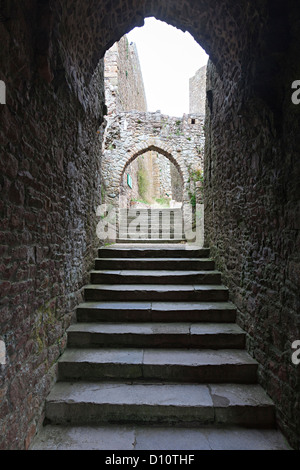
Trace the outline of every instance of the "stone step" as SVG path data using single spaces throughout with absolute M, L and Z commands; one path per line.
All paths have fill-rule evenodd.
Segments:
M 173 208 L 159 207 L 154 207 L 150 208 L 120 208 L 119 210 L 120 214 L 127 213 L 133 213 L 137 212 L 137 213 L 141 212 L 156 213 L 170 213 L 168 212 L 175 213 L 182 213 L 183 209 L 180 207 Z
M 119 222 L 118 227 L 120 232 L 125 231 L 135 231 L 140 230 L 138 231 L 146 230 L 144 231 L 168 230 L 172 229 L 175 230 L 182 231 L 185 225 L 184 225 L 183 221 L 169 220 L 158 221 L 148 220 L 140 220 L 132 219 L 134 220 L 122 221 Z
M 48 423 L 66 425 L 78 424 L 82 425 L 108 423 L 164 424 L 170 426 L 182 426 L 186 424 L 190 427 L 202 425 L 237 425 L 260 428 L 269 428 L 274 426 L 275 420 L 275 412 L 273 403 L 259 385 L 225 384 L 171 384 L 159 383 L 155 384 L 147 382 L 139 383 L 125 383 L 120 380 L 116 383 L 82 382 L 72 384 L 65 382 L 57 383 L 48 397 L 46 403 L 46 419 Z
M 136 258 L 100 258 L 95 260 L 95 270 L 112 269 L 125 269 L 146 270 L 156 270 L 160 269 L 173 270 L 199 270 L 201 271 L 206 270 L 213 271 L 215 268 L 215 262 L 210 259 L 186 258 Z
M 186 464 L 190 458 L 184 454 L 179 458 L 178 449 L 182 451 L 237 450 L 242 451 L 265 450 L 292 450 L 281 433 L 276 429 L 257 429 L 236 425 L 215 424 L 191 426 L 191 422 L 186 426 L 173 426 L 156 424 L 114 424 L 104 423 L 97 425 L 68 425 L 64 426 L 48 425 L 44 426 L 28 450 L 68 451 L 73 450 L 115 451 L 117 449 L 132 451 L 146 450 L 151 451 L 172 451 L 177 451 L 171 460 L 175 462 Z
M 133 217 L 126 219 L 120 219 L 118 222 L 118 226 L 121 230 L 121 228 L 126 229 L 129 227 L 133 228 L 140 227 L 147 228 L 145 227 L 154 228 L 168 228 L 173 227 L 180 228 L 184 227 L 184 219 L 175 217 L 167 218 L 169 217 L 163 218 L 149 217 L 139 217 L 137 218 Z
M 174 227 L 173 225 L 166 227 L 154 227 L 151 225 L 139 228 L 133 227 L 120 227 L 119 229 L 119 233 L 121 234 L 123 233 L 132 235 L 137 233 L 140 235 L 145 232 L 148 236 L 148 233 L 156 233 L 160 234 L 165 233 L 169 233 L 173 234 L 174 232 L 178 232 L 180 236 L 184 231 L 184 230 L 182 226 L 178 227 Z
M 118 231 L 118 235 L 119 239 L 130 238 L 143 238 L 149 239 L 147 238 L 152 237 L 155 239 L 159 239 L 163 237 L 176 238 L 182 238 L 185 236 L 185 232 L 182 228 L 174 230 L 173 228 L 159 229 L 154 229 L 150 227 L 141 229 L 143 230 L 138 230 L 129 227 L 128 229 L 123 229 Z
M 154 208 L 152 209 L 120 209 L 119 214 L 120 218 L 128 216 L 131 217 L 135 215 L 142 215 L 149 214 L 147 215 L 153 214 L 157 215 L 159 214 L 164 216 L 173 215 L 179 216 L 183 214 L 183 210 L 178 208 L 170 209 L 166 209 Z
M 231 302 L 152 302 L 124 301 L 120 302 L 114 301 L 102 301 L 100 302 L 89 302 L 79 305 L 77 309 L 77 318 L 78 322 L 150 322 L 165 322 L 169 323 L 174 322 L 199 322 L 232 323 L 236 321 L 236 308 Z
M 229 293 L 227 288 L 221 285 L 159 285 L 153 284 L 136 285 L 132 284 L 120 285 L 89 285 L 84 288 L 85 301 L 106 300 L 140 300 L 163 301 L 229 301 Z
M 130 220 L 120 220 L 118 225 L 119 229 L 123 229 L 127 230 L 130 226 L 130 228 L 137 227 L 149 227 L 149 229 L 167 229 L 171 228 L 182 229 L 184 226 L 184 221 L 182 220 L 179 221 L 175 219 L 176 220 L 170 219 L 172 220 L 160 220 L 144 219 L 140 219 L 139 217 L 139 220 L 134 219 Z M 134 221 L 137 223 L 132 223 Z
M 76 349 L 68 348 L 58 362 L 58 372 L 59 380 L 105 380 L 116 379 L 133 380 L 142 379 L 147 380 L 204 383 L 257 383 L 257 362 L 247 353 L 243 350 L 239 350 L 185 349 L 165 349 L 119 348 Z
M 184 225 L 184 221 L 182 218 L 176 219 L 178 218 L 155 218 L 151 217 L 147 218 L 140 217 L 138 218 L 119 219 L 118 224 L 119 228 L 127 228 L 131 225 L 132 227 L 139 226 L 147 226 L 157 228 L 167 228 L 171 227 L 182 228 Z
M 77 323 L 70 326 L 67 332 L 67 348 L 57 363 L 58 380 L 47 399 L 45 413 L 46 423 L 63 427 L 72 426 L 128 425 L 147 426 L 163 425 L 172 429 L 187 427 L 191 429 L 203 426 L 243 426 L 269 429 L 275 425 L 275 406 L 257 382 L 258 362 L 245 351 L 246 333 L 235 323 L 237 309 L 229 300 L 229 290 L 221 284 L 221 273 L 216 271 L 209 250 L 171 240 L 129 240 L 118 239 L 118 243 L 99 249 L 99 257 L 95 261 L 95 270 L 91 271 L 91 284 L 84 287 L 85 302 L 77 307 Z
M 161 284 L 165 285 L 170 284 L 189 284 L 193 283 L 207 285 L 216 285 L 221 283 L 221 273 L 216 271 L 184 271 L 172 270 L 174 271 L 166 270 L 125 270 L 116 271 L 110 270 L 101 271 L 95 270 L 90 273 L 91 284 L 147 284 Z
M 119 227 L 123 227 L 125 228 L 131 225 L 134 226 L 149 226 L 158 228 L 161 227 L 170 227 L 170 225 L 173 227 L 183 227 L 184 223 L 184 219 L 181 217 L 170 217 L 172 218 L 166 217 L 144 217 L 138 216 L 140 217 L 133 217 L 123 218 L 119 219 L 118 224 Z
M 210 254 L 210 250 L 206 248 L 191 248 L 186 245 L 172 246 L 151 246 L 150 244 L 140 245 L 137 247 L 129 247 L 128 244 L 123 245 L 119 244 L 120 245 L 112 245 L 109 247 L 100 248 L 98 251 L 99 258 L 163 258 L 185 258 L 189 257 L 194 258 L 209 258 Z
M 136 244 L 141 243 L 145 243 L 148 241 L 155 244 L 168 243 L 172 243 L 177 244 L 185 241 L 185 239 L 183 238 L 178 238 L 174 239 L 170 238 L 160 238 L 162 239 L 149 237 L 149 239 L 145 238 L 133 238 L 127 237 L 129 238 L 117 238 L 116 241 L 117 244 L 130 243 Z
M 129 238 L 135 239 L 136 238 L 143 238 L 148 239 L 153 237 L 154 239 L 169 238 L 184 239 L 185 235 L 184 231 L 182 230 L 175 231 L 171 229 L 167 230 L 159 230 L 155 231 L 150 229 L 145 231 L 135 231 L 129 230 L 119 231 L 119 237 L 120 239 Z
M 176 234 L 176 238 L 171 234 L 163 234 L 159 235 L 155 234 L 155 237 L 153 234 L 149 233 L 144 233 L 140 235 L 138 234 L 133 234 L 127 233 L 129 234 L 124 234 L 118 239 L 123 240 L 135 240 L 139 239 L 143 242 L 147 239 L 150 243 L 152 239 L 156 241 L 157 244 L 159 239 L 162 242 L 168 242 L 174 240 L 178 243 L 178 240 L 185 241 L 186 239 L 184 234 Z
M 245 332 L 235 324 L 212 324 L 208 323 L 204 324 L 194 323 L 153 323 L 106 323 L 102 324 L 88 323 L 79 323 L 71 326 L 68 330 L 68 347 L 73 348 L 117 347 L 160 348 L 193 348 L 224 349 L 243 349 L 245 346 Z
M 143 225 L 167 225 L 171 224 L 182 225 L 184 221 L 184 219 L 182 215 L 161 216 L 152 214 L 147 216 L 142 215 L 125 217 L 118 219 L 118 225 L 125 227 L 131 224 L 136 225 L 142 224 Z

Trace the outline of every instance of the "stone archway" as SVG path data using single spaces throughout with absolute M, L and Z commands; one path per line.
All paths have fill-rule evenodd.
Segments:
M 66 329 L 93 259 L 91 252 L 97 242 L 95 209 L 100 202 L 95 195 L 100 180 L 99 157 L 101 146 L 97 132 L 102 122 L 105 109 L 103 95 L 101 59 L 107 49 L 135 26 L 142 25 L 145 17 L 153 16 L 192 34 L 211 57 L 208 85 L 210 113 L 207 124 L 206 172 L 207 176 L 207 242 L 224 274 L 224 282 L 233 288 L 233 300 L 237 303 L 240 322 L 249 333 L 249 344 L 261 364 L 260 379 L 278 406 L 281 424 L 299 445 L 299 413 L 293 405 L 299 402 L 299 374 L 290 359 L 291 345 L 299 328 L 299 200 L 299 108 L 291 103 L 290 82 L 299 78 L 295 58 L 300 42 L 298 23 L 300 14 L 297 2 L 249 0 L 234 2 L 230 0 L 152 0 L 104 2 L 100 0 L 80 1 L 76 0 L 32 2 L 2 1 L 1 10 L 2 65 L 1 78 L 7 85 L 7 104 L 1 111 L 1 185 L 4 189 L 1 207 L 4 222 L 1 237 L 1 251 L 4 259 L 1 292 L 2 334 L 9 344 L 7 368 L 0 391 L 5 417 L 1 446 L 12 449 L 26 447 L 33 435 L 53 376 L 53 365 L 64 345 Z

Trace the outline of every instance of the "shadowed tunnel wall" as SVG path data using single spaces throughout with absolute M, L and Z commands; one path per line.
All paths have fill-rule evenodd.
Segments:
M 0 39 L 0 79 L 6 83 L 7 104 L 0 107 L 1 217 L 0 244 L 1 261 L 0 306 L 0 338 L 6 344 L 6 365 L 1 365 L 0 388 L 0 449 L 26 449 L 42 420 L 44 401 L 56 376 L 56 362 L 65 346 L 67 328 L 72 320 L 97 248 L 96 229 L 96 209 L 100 201 L 101 173 L 100 169 L 101 127 L 104 112 L 103 55 L 112 44 L 148 16 L 153 16 L 190 32 L 211 57 L 208 74 L 208 117 L 206 125 L 206 239 L 232 293 L 232 299 L 239 307 L 239 322 L 248 332 L 248 347 L 260 363 L 260 380 L 277 405 L 279 423 L 294 446 L 299 446 L 299 368 L 291 363 L 291 343 L 299 337 L 300 220 L 299 189 L 299 108 L 291 103 L 291 83 L 300 78 L 300 64 L 296 59 L 299 49 L 299 7 L 290 0 L 259 0 L 234 2 L 227 0 L 128 0 L 123 1 L 27 0 L 3 0 L 1 4 Z

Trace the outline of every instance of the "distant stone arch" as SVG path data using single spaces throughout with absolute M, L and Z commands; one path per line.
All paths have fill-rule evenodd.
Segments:
M 180 162 L 175 158 L 173 156 L 169 149 L 164 149 L 158 146 L 154 145 L 151 145 L 143 149 L 139 150 L 135 148 L 134 148 L 132 153 L 124 167 L 120 177 L 120 183 L 122 182 L 122 178 L 125 172 L 127 167 L 137 158 L 142 155 L 148 152 L 153 151 L 158 153 L 166 157 L 176 167 L 179 172 L 182 178 L 183 182 L 186 176 L 186 172 L 184 168 L 182 166 Z
M 197 118 L 197 125 L 191 125 L 191 115 L 185 115 L 180 119 L 156 113 L 131 112 L 117 114 L 108 124 L 104 141 L 102 164 L 102 170 L 106 187 L 106 193 L 105 202 L 115 206 L 119 205 L 120 190 L 124 173 L 126 169 L 135 159 L 149 151 L 154 151 L 164 156 L 174 164 L 182 178 L 183 186 L 183 204 L 189 203 L 189 171 L 192 164 L 198 165 L 203 169 L 204 143 L 203 117 L 192 115 Z

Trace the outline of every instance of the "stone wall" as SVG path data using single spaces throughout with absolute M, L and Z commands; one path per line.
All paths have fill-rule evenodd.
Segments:
M 115 115 L 121 112 L 136 110 L 147 112 L 147 104 L 142 75 L 137 50 L 134 43 L 129 43 L 127 36 L 124 36 L 109 49 L 105 55 L 105 94 L 106 104 L 108 108 L 108 116 Z
M 171 161 L 162 155 L 157 154 L 157 159 L 158 173 L 159 189 L 160 189 L 158 198 L 159 197 L 165 197 L 167 193 L 170 197 L 172 194 L 172 188 L 171 169 L 171 165 L 174 165 L 170 162 Z
M 22 449 L 27 447 L 41 421 L 45 399 L 56 376 L 57 361 L 66 344 L 66 329 L 73 320 L 75 307 L 82 298 L 82 286 L 86 284 L 99 241 L 96 237 L 96 208 L 100 201 L 100 162 L 98 157 L 101 147 L 98 133 L 104 100 L 103 79 L 103 63 L 99 64 L 86 92 L 86 108 L 82 105 L 69 87 L 63 73 L 57 74 L 50 84 L 37 75 L 34 60 L 32 18 L 36 12 L 25 2 L 11 2 L 13 19 L 0 23 L 1 46 L 0 50 L 1 76 L 7 85 L 7 106 L 0 106 L 0 189 L 1 193 L 0 210 L 1 219 L 0 240 L 0 339 L 4 341 L 6 348 L 6 364 L 0 365 L 0 449 Z M 43 10 L 41 14 L 45 21 L 49 12 Z
M 291 362 L 291 342 L 299 338 L 299 267 L 300 259 L 299 152 L 300 144 L 299 125 L 300 107 L 291 103 L 291 83 L 300 78 L 300 66 L 297 60 L 300 43 L 300 15 L 297 2 L 289 0 L 260 0 L 233 2 L 229 0 L 135 0 L 116 2 L 65 0 L 2 0 L 1 5 L 0 40 L 1 79 L 6 83 L 7 104 L 0 107 L 1 265 L 0 338 L 7 344 L 6 365 L 1 365 L 0 390 L 0 449 L 23 449 L 28 446 L 38 424 L 42 422 L 44 400 L 56 375 L 56 361 L 65 346 L 65 333 L 81 295 L 99 241 L 95 239 L 95 211 L 100 199 L 99 143 L 104 107 L 104 90 L 99 62 L 110 47 L 132 28 L 142 24 L 145 17 L 154 16 L 191 33 L 210 56 L 213 66 L 209 74 L 207 135 L 205 164 L 206 182 L 206 239 L 239 308 L 239 321 L 248 332 L 248 347 L 260 364 L 260 380 L 277 405 L 279 424 L 295 448 L 300 447 L 299 408 L 300 368 Z M 161 145 L 167 153 L 169 146 L 164 141 Z M 161 143 L 156 135 L 152 145 Z
M 299 402 L 300 368 L 292 363 L 292 343 L 300 337 L 299 322 L 300 300 L 299 296 L 300 278 L 300 206 L 299 197 L 300 165 L 298 155 L 300 144 L 299 134 L 291 140 L 293 126 L 299 122 L 299 112 L 292 103 L 288 89 L 294 75 L 287 74 L 278 85 L 273 83 L 271 76 L 262 78 L 269 85 L 258 92 L 252 76 L 243 77 L 232 92 L 232 83 L 221 78 L 214 66 L 210 62 L 208 77 L 208 93 L 210 98 L 207 109 L 207 132 L 205 174 L 205 208 L 206 244 L 211 247 L 212 255 L 217 261 L 217 267 L 222 271 L 224 282 L 230 289 L 231 298 L 238 308 L 238 323 L 248 332 L 247 343 L 248 350 L 259 361 L 259 381 L 277 404 L 278 422 L 286 434 L 298 449 L 300 414 Z
M 106 119 L 105 137 L 103 142 L 104 164 L 104 176 L 107 176 L 106 169 L 106 139 L 111 140 L 109 133 L 111 119 L 115 121 L 119 114 L 123 112 L 138 111 L 147 112 L 147 106 L 142 73 L 140 68 L 139 59 L 136 47 L 134 43 L 129 43 L 126 35 L 117 42 L 106 52 L 104 61 L 105 91 L 106 104 L 108 111 L 108 115 Z M 150 202 L 156 198 L 164 197 L 167 193 L 171 195 L 173 186 L 177 196 L 182 200 L 182 191 L 176 191 L 180 177 L 178 171 L 168 159 L 161 155 L 155 152 L 146 152 L 146 154 L 139 157 L 128 166 L 122 180 L 120 191 L 122 195 L 127 201 L 128 208 L 134 200 L 146 200 Z M 147 174 L 147 191 L 142 195 L 139 193 L 138 176 L 139 171 Z M 104 178 L 103 184 L 109 193 L 111 188 L 108 180 Z M 127 174 L 132 178 L 132 189 L 127 185 Z M 114 161 L 111 161 L 111 166 L 113 172 L 114 170 Z
M 119 113 L 135 110 L 144 112 L 148 111 L 143 79 L 136 47 L 134 43 L 129 43 L 127 36 L 125 35 L 110 48 L 106 53 L 104 59 L 104 75 L 105 97 L 107 112 L 103 129 L 103 153 L 105 153 L 106 139 L 107 134 L 111 121 L 116 119 Z M 124 173 L 120 187 L 122 195 L 128 202 L 129 207 L 132 200 L 140 198 L 137 181 L 139 168 L 139 162 L 135 161 L 127 169 L 126 174 Z M 110 189 L 110 181 L 107 177 L 107 173 L 104 169 L 104 176 L 102 179 L 102 194 L 111 193 Z M 132 178 L 132 189 L 127 185 L 127 174 Z M 112 160 L 112 172 L 115 164 Z M 115 145 L 110 144 L 109 150 Z M 107 201 L 107 195 L 105 200 Z
M 203 115 L 205 114 L 206 102 L 206 80 L 207 66 L 204 66 L 197 71 L 194 77 L 191 78 L 189 84 L 189 107 L 190 105 L 189 111 L 191 115 L 195 113 Z

